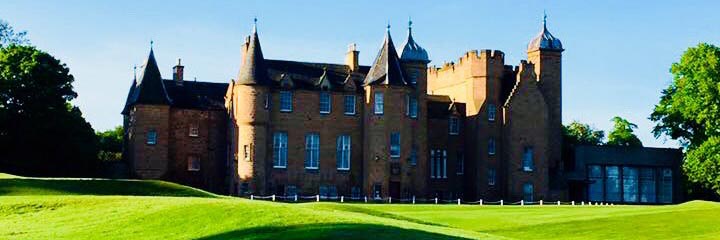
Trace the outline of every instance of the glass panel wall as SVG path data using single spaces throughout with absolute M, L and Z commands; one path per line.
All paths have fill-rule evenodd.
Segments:
M 640 201 L 644 203 L 656 203 L 656 187 L 655 172 L 653 168 L 641 168 L 640 171 Z
M 588 188 L 589 192 L 588 196 L 590 201 L 602 201 L 604 200 L 603 196 L 604 190 L 602 171 L 602 167 L 598 165 L 589 165 L 589 171 L 588 175 L 591 183 L 590 183 Z
M 623 179 L 623 202 L 638 202 L 638 169 L 634 167 L 623 167 L 622 171 Z
M 663 168 L 661 177 L 660 182 L 660 188 L 659 201 L 662 203 L 672 203 L 672 170 L 668 168 Z
M 621 201 L 620 186 L 620 172 L 618 166 L 606 166 L 605 170 L 606 176 L 606 184 L 605 188 L 606 194 L 606 201 L 617 202 Z

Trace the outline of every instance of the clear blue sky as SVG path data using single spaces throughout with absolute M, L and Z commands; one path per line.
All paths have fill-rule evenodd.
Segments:
M 249 34 L 253 17 L 259 17 L 259 33 L 266 58 L 341 63 L 348 44 L 357 42 L 360 52 L 361 64 L 368 65 L 377 52 L 388 21 L 392 26 L 392 34 L 397 46 L 405 40 L 407 20 L 411 15 L 414 23 L 414 37 L 419 44 L 428 50 L 434 66 L 455 60 L 466 51 L 474 49 L 498 49 L 506 53 L 506 63 L 515 65 L 526 56 L 526 44 L 539 31 L 543 10 L 548 12 L 548 27 L 555 36 L 561 39 L 566 50 L 563 57 L 563 122 L 578 120 L 604 130 L 611 129 L 610 118 L 617 115 L 627 118 L 639 126 L 637 133 L 646 146 L 677 146 L 674 142 L 654 138 L 650 132 L 653 124 L 647 119 L 662 90 L 670 83 L 669 66 L 677 60 L 686 48 L 701 42 L 719 43 L 720 1 L 677 1 L 673 3 L 650 1 L 318 1 L 206 1 L 92 1 L 1 1 L 0 17 L 18 29 L 28 31 L 31 43 L 56 56 L 69 66 L 76 80 L 74 86 L 80 97 L 75 100 L 95 129 L 101 130 L 122 124 L 120 112 L 133 75 L 132 67 L 143 63 L 148 53 L 150 40 L 155 40 L 155 53 L 164 78 L 170 78 L 172 65 L 181 57 L 186 68 L 185 78 L 227 83 L 238 71 L 240 59 L 240 46 L 245 35 Z

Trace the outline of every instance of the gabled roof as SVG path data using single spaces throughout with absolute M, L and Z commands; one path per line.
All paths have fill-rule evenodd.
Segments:
M 364 81 L 364 85 L 378 84 L 387 85 L 408 85 L 404 78 L 399 59 L 395 48 L 391 38 L 388 25 L 388 27 L 383 44 L 377 56 Z
M 359 85 L 364 78 L 370 67 L 366 66 L 361 66 L 354 72 L 350 70 L 349 66 L 340 64 L 301 62 L 281 60 L 273 60 L 267 59 L 265 62 L 267 67 L 267 71 L 271 86 L 280 87 L 282 82 L 287 81 L 288 77 L 292 82 L 292 89 L 321 90 L 322 85 L 318 83 L 325 82 L 330 85 L 330 90 L 335 91 L 348 91 L 343 87 L 347 84 L 348 76 L 355 86 Z M 363 88 L 357 88 L 354 90 L 361 91 Z
M 199 81 L 184 81 L 182 85 L 175 84 L 174 80 L 168 79 L 163 80 L 163 81 L 167 87 L 167 91 L 172 101 L 172 107 L 189 109 L 212 110 L 221 110 L 225 109 L 225 95 L 228 88 L 228 83 L 201 82 Z
M 143 68 L 140 79 L 141 79 L 137 86 L 133 91 L 133 104 L 160 104 L 167 105 L 171 103 L 171 101 L 167 94 L 167 92 L 163 83 L 159 69 L 156 62 L 152 48 L 151 47 L 150 53 Z
M 246 53 L 244 57 L 242 66 L 240 68 L 238 75 L 237 84 L 248 85 L 267 85 L 269 82 L 267 71 L 257 31 L 256 25 L 254 25 L 253 30 L 246 47 Z

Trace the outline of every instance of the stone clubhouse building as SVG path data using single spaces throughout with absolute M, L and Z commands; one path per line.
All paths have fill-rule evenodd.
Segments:
M 319 63 L 269 59 L 264 58 L 256 26 L 242 44 L 241 65 L 237 78 L 227 83 L 218 83 L 184 80 L 182 62 L 174 66 L 172 79 L 162 79 L 152 48 L 139 78 L 133 79 L 123 111 L 125 134 L 124 156 L 133 177 L 144 179 L 163 179 L 229 195 L 309 195 L 384 198 L 419 198 L 507 200 L 517 201 L 584 199 L 615 200 L 604 196 L 610 180 L 624 177 L 620 171 L 597 158 L 593 165 L 572 164 L 572 169 L 565 169 L 568 160 L 562 156 L 562 42 L 549 33 L 544 20 L 541 31 L 527 46 L 527 59 L 513 65 L 506 64 L 503 52 L 496 50 L 467 51 L 457 62 L 430 67 L 428 53 L 413 39 L 411 21 L 405 42 L 397 50 L 391 37 L 389 25 L 375 60 L 368 67 L 359 63 L 359 52 L 353 43 L 346 52 L 344 64 Z M 642 176 L 653 175 L 653 192 L 637 183 L 636 192 L 621 191 L 619 200 L 625 200 L 624 195 L 654 195 L 653 202 L 659 202 L 663 169 L 670 169 L 680 175 L 671 158 L 665 165 L 647 167 Z M 671 194 L 678 191 L 678 180 L 672 180 Z M 633 159 L 621 159 L 619 163 L 632 163 Z

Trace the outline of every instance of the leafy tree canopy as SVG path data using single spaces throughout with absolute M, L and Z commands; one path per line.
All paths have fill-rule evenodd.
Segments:
M 99 142 L 99 148 L 100 152 L 98 156 L 100 160 L 105 161 L 120 161 L 122 156 L 122 151 L 123 137 L 124 131 L 122 126 L 117 126 L 115 128 L 101 132 L 96 132 Z
M 624 146 L 642 147 L 642 144 L 638 137 L 634 133 L 634 129 L 637 129 L 637 125 L 632 123 L 625 119 L 618 116 L 615 117 L 610 120 L 614 123 L 613 129 L 608 136 L 608 140 L 607 145 Z
M 673 75 L 673 82 L 663 91 L 659 102 L 649 118 L 657 123 L 653 130 L 655 137 L 668 136 L 679 141 L 687 149 L 683 167 L 690 181 L 701 184 L 720 193 L 720 71 L 720 48 L 710 44 L 702 43 L 697 46 L 689 48 L 682 56 L 679 62 L 673 63 L 670 70 Z
M 61 176 L 83 175 L 92 171 L 97 157 L 97 140 L 94 132 L 77 107 L 72 106 L 69 102 L 77 96 L 72 87 L 73 77 L 66 66 L 49 54 L 33 47 L 13 44 L 0 49 L 0 147 L 0 171 L 5 171 L 28 175 Z
M 563 126 L 563 132 L 566 144 L 579 145 L 602 145 L 605 135 L 604 131 L 593 129 L 590 125 L 578 122 L 579 121 L 572 121 L 569 125 Z
M 13 27 L 6 22 L 0 19 L 0 48 L 7 45 L 16 44 L 28 44 L 29 42 L 27 38 L 26 39 L 27 32 L 23 31 L 16 32 Z

